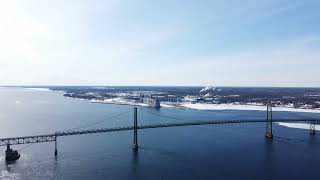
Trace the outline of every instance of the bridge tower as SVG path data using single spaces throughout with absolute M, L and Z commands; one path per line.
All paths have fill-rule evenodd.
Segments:
M 311 135 L 315 135 L 316 131 L 315 132 L 316 121 L 311 121 L 310 124 L 310 133 Z
M 267 120 L 266 127 L 266 135 L 265 133 L 266 138 L 272 139 L 273 137 L 272 123 L 273 119 L 272 114 L 272 108 L 271 103 L 268 103 L 267 106 L 267 117 L 266 122 Z
M 137 115 L 137 107 L 134 107 L 134 135 L 133 144 L 133 148 L 134 150 L 138 150 L 138 136 L 137 132 L 138 130 Z
M 55 156 L 57 156 L 57 135 L 55 133 Z

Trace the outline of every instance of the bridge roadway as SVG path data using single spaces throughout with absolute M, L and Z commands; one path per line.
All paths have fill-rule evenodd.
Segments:
M 83 130 L 67 131 L 57 132 L 53 134 L 38 135 L 32 136 L 15 137 L 5 138 L 0 138 L 0 146 L 14 145 L 34 143 L 38 143 L 56 141 L 57 137 L 63 136 L 80 135 L 86 134 L 103 133 L 111 132 L 126 131 L 134 130 L 134 126 L 128 126 L 126 127 L 121 127 L 107 128 L 95 129 Z M 145 125 L 137 126 L 137 129 L 151 129 L 156 128 L 175 127 L 190 126 L 220 124 L 229 124 L 252 123 L 266 123 L 266 120 L 257 119 L 255 120 L 215 120 L 199 121 L 172 123 L 157 124 Z M 273 119 L 272 122 L 302 122 L 314 124 L 318 123 L 318 121 L 313 119 Z

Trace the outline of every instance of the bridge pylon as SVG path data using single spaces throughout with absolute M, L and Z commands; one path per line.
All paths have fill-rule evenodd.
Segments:
M 268 103 L 267 106 L 267 117 L 266 122 L 267 120 L 266 126 L 266 130 L 265 137 L 269 139 L 272 139 L 273 137 L 273 132 L 272 123 L 273 119 L 272 114 L 272 108 L 271 103 Z
M 137 107 L 134 107 L 134 135 L 133 144 L 133 148 L 134 150 L 138 150 L 138 130 L 137 115 Z
M 57 135 L 55 133 L 55 156 L 57 156 Z

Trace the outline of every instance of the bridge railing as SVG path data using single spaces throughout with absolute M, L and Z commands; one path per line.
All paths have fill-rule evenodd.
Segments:
M 56 136 L 53 134 L 48 134 L 50 135 L 45 135 L 31 136 L 19 137 L 5 138 L 1 138 L 0 141 L 0 146 L 12 145 L 25 144 L 34 143 L 47 142 L 56 141 Z

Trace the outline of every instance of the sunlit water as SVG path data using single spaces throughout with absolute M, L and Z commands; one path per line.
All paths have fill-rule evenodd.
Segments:
M 274 124 L 275 137 L 273 141 L 264 139 L 265 124 L 232 124 L 228 125 L 214 125 L 143 130 L 139 132 L 139 142 L 140 148 L 138 152 L 132 151 L 133 132 L 120 132 L 64 137 L 58 138 L 58 157 L 54 157 L 54 142 L 28 145 L 11 146 L 21 152 L 21 158 L 13 164 L 6 164 L 4 159 L 5 147 L 0 147 L 0 179 L 197 179 L 317 179 L 320 159 L 320 136 L 311 137 L 306 129 L 289 128 Z M 133 124 L 133 107 L 122 105 L 93 104 L 87 101 L 62 97 L 61 93 L 36 90 L 27 90 L 16 88 L 0 88 L 0 137 L 7 137 L 54 133 L 56 131 L 80 127 L 96 128 L 126 126 Z M 158 110 L 146 108 L 153 113 L 176 117 L 185 121 L 216 119 L 250 119 L 265 118 L 265 113 L 260 111 L 234 111 L 230 110 L 210 111 L 202 111 L 186 109 L 164 108 Z M 139 124 L 147 124 L 165 122 L 178 122 L 178 121 L 148 114 L 140 110 L 138 114 Z M 320 115 L 312 113 L 275 112 L 274 117 L 291 118 L 297 118 L 308 117 L 320 119 Z

